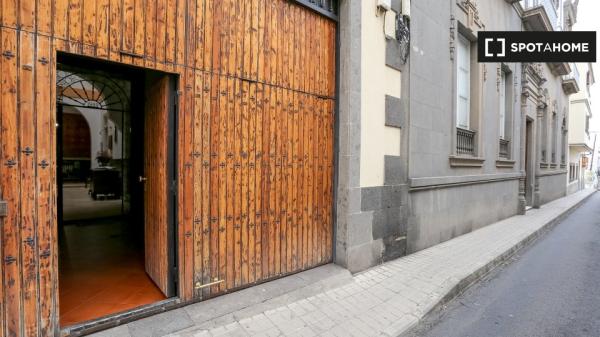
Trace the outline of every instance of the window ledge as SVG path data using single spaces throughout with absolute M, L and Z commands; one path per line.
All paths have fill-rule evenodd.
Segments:
M 485 160 L 485 159 L 480 157 L 462 156 L 457 156 L 451 155 L 449 158 L 451 168 L 452 167 L 482 167 Z
M 516 161 L 507 159 L 500 158 L 496 160 L 496 167 L 503 168 L 513 168 L 515 165 Z

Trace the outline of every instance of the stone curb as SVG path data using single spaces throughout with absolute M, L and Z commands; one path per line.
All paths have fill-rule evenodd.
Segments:
M 435 311 L 439 310 L 446 304 L 464 292 L 470 287 L 475 284 L 504 262 L 509 259 L 522 249 L 526 248 L 530 245 L 538 238 L 549 232 L 559 223 L 583 204 L 598 191 L 594 189 L 585 197 L 567 209 L 519 242 L 486 264 L 460 280 L 444 294 L 436 304 L 435 304 L 420 317 L 390 336 L 404 336 L 430 314 Z

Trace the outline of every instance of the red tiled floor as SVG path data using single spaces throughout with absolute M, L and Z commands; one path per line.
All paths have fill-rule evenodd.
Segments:
M 68 225 L 63 228 L 60 247 L 59 303 L 60 307 L 60 326 L 67 326 L 128 310 L 165 299 L 162 293 L 145 273 L 143 247 L 127 229 L 128 224 L 117 221 L 99 220 L 97 224 L 89 221 L 81 225 Z

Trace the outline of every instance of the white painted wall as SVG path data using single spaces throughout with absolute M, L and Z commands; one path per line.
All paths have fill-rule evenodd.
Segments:
M 586 144 L 592 148 L 593 146 L 593 139 L 586 131 L 586 118 L 592 118 L 591 102 L 591 98 L 586 87 L 586 74 L 588 70 L 588 64 L 575 64 L 574 66 L 579 74 L 578 82 L 579 88 L 579 92 L 570 96 L 569 129 L 569 144 Z
M 385 126 L 385 94 L 400 98 L 401 72 L 386 66 L 385 60 L 386 42 L 384 31 L 384 13 L 377 10 L 377 0 L 362 0 L 361 62 L 362 66 L 361 71 L 362 82 L 361 87 L 361 145 L 360 182 L 361 187 L 380 186 L 384 184 L 384 155 L 400 155 L 401 129 Z
M 106 148 L 106 138 L 101 131 L 104 126 L 104 115 L 109 113 L 103 110 L 78 107 L 65 106 L 63 112 L 64 113 L 72 113 L 81 114 L 87 122 L 90 129 L 90 139 L 91 143 L 90 150 L 91 169 L 99 167 L 96 157 L 101 148 L 102 143 Z M 113 142 L 113 146 L 112 155 L 113 159 L 122 159 L 122 145 L 123 137 L 122 130 L 108 117 L 107 125 L 110 130 L 117 130 L 116 142 Z

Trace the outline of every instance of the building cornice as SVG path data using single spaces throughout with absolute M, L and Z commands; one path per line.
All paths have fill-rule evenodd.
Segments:
M 433 177 L 411 178 L 409 180 L 409 187 L 410 191 L 437 189 L 468 185 L 488 183 L 511 180 L 516 180 L 525 176 L 523 172 L 515 172 L 513 173 L 485 174 L 477 175 L 455 176 Z
M 535 175 L 541 177 L 558 175 L 567 173 L 567 170 L 554 170 L 550 171 L 543 171 Z
M 578 149 L 582 149 L 578 152 L 592 152 L 593 150 L 588 144 L 584 143 L 569 143 L 569 148 L 572 148 L 576 150 Z

